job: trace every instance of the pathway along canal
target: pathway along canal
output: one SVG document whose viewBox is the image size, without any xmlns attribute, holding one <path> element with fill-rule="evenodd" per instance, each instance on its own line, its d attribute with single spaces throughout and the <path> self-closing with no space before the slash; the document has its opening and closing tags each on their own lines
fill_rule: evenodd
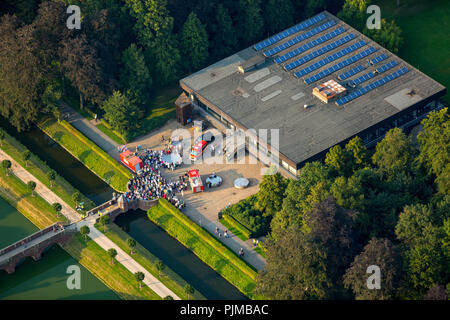
<svg viewBox="0 0 450 320">
<path fill-rule="evenodd" d="M 149 251 L 163 261 L 166 265 L 177 273 L 208 299 L 246 299 L 246 296 L 198 258 L 180 243 L 148 219 L 145 212 L 138 210 L 129 212 L 118 217 L 115 222 L 126 231 Z M 0 117 L 0 126 L 17 139 L 31 151 L 45 161 L 63 177 L 75 187 L 98 205 L 110 199 L 114 190 L 88 169 L 80 162 L 38 128 L 35 127 L 28 131 L 19 133 L 4 119 Z"/>
</svg>

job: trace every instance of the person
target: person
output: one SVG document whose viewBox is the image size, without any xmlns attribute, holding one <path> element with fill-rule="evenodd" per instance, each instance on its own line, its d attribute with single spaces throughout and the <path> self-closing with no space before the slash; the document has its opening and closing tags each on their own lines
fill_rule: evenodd
<svg viewBox="0 0 450 320">
<path fill-rule="evenodd" d="M 216 232 L 215 230 L 216 234 L 219 232 L 219 228 L 217 226 L 216 228 Z"/>
<path fill-rule="evenodd" d="M 219 231 L 218 237 L 221 238 L 221 233 Z"/>
<path fill-rule="evenodd" d="M 229 238 L 228 231 L 229 230 L 225 230 L 224 234 L 225 238 Z"/>
<path fill-rule="evenodd" d="M 255 248 L 256 244 L 256 239 L 253 239 L 253 245 Z"/>
</svg>

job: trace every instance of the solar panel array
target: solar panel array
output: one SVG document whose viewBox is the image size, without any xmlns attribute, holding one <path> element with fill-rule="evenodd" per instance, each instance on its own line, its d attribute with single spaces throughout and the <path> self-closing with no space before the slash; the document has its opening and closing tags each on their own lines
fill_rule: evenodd
<svg viewBox="0 0 450 320">
<path fill-rule="evenodd" d="M 350 34 L 343 37 L 341 38 L 336 41 L 325 46 L 297 60 L 285 65 L 284 67 L 286 71 L 292 70 L 293 69 L 315 58 L 316 57 L 321 55 L 351 40 L 355 38 L 354 34 Z"/>
<path fill-rule="evenodd" d="M 289 36 L 310 26 L 326 18 L 325 14 L 322 13 L 318 15 L 301 23 L 271 37 L 261 42 L 254 45 L 254 49 L 258 51 L 263 49 Z"/>
<path fill-rule="evenodd" d="M 384 53 L 380 55 L 369 61 L 371 64 L 375 64 L 380 62 L 388 58 L 388 56 Z"/>
<path fill-rule="evenodd" d="M 365 45 L 365 42 L 362 40 L 345 48 L 309 66 L 295 73 L 295 77 L 299 78 L 335 60 L 352 52 L 360 48 Z"/>
<path fill-rule="evenodd" d="M 375 77 L 376 73 L 374 72 L 370 72 L 368 73 L 363 75 L 349 82 L 350 85 L 355 86 L 368 80 L 374 77 Z M 376 70 L 378 73 L 382 73 L 392 68 L 398 64 L 395 60 L 394 60 L 390 62 L 376 69 Z"/>
<path fill-rule="evenodd" d="M 369 47 L 369 48 L 347 59 L 324 70 L 319 73 L 304 80 L 306 84 L 309 84 L 321 79 L 326 76 L 351 64 L 367 56 L 376 51 L 376 49 L 372 47 Z"/>
<path fill-rule="evenodd" d="M 361 65 L 360 65 L 356 67 L 351 69 L 348 71 L 338 76 L 338 79 L 342 81 L 364 70 L 365 68 Z"/>
<path fill-rule="evenodd" d="M 337 24 L 332 20 L 325 23 L 320 26 L 313 29 L 307 32 L 293 38 L 288 41 L 281 44 L 275 47 L 264 52 L 264 56 L 269 57 L 282 51 L 283 50 L 288 48 L 295 44 L 300 42 L 313 36 Z"/>
<path fill-rule="evenodd" d="M 409 70 L 405 67 L 402 68 L 380 79 L 375 81 L 368 85 L 356 91 L 337 100 L 336 103 L 339 106 L 351 101 L 364 94 L 389 82 L 395 79 L 408 72 Z"/>
<path fill-rule="evenodd" d="M 341 34 L 346 30 L 342 27 L 340 27 L 335 30 L 320 37 L 293 50 L 279 57 L 275 58 L 276 59 L 274 61 L 278 64 L 283 62 L 291 58 L 296 56 L 301 53 L 306 51 L 314 47 L 335 37 L 340 34 Z"/>
</svg>

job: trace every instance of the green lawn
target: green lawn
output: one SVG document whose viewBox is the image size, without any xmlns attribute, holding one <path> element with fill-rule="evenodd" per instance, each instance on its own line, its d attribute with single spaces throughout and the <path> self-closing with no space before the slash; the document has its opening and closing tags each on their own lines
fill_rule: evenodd
<svg viewBox="0 0 450 320">
<path fill-rule="evenodd" d="M 151 253 L 137 242 L 133 252 L 132 258 L 144 267 L 147 271 L 160 280 L 163 284 L 177 295 L 184 300 L 187 300 L 187 296 L 184 290 L 184 286 L 188 283 L 172 270 L 166 266 L 160 276 L 155 264 L 158 258 Z M 130 249 L 125 241 L 131 237 L 119 227 L 113 223 L 106 226 L 106 230 L 105 235 L 123 250 L 128 253 L 130 253 Z M 205 300 L 206 298 L 196 290 L 191 298 L 195 300 Z M 97 229 L 103 232 L 103 226 L 98 225 Z"/>
<path fill-rule="evenodd" d="M 57 175 L 52 187 L 49 178 L 48 180 L 47 174 L 51 169 L 50 167 L 35 155 L 33 154 L 26 164 L 22 157 L 23 152 L 27 150 L 27 148 L 14 138 L 5 132 L 5 138 L 0 148 L 19 163 L 24 168 L 34 176 L 42 183 L 48 187 L 64 201 L 69 205 L 75 209 L 76 205 L 72 198 L 72 194 L 79 191 L 76 189 L 61 176 Z M 80 193 L 82 196 L 82 201 L 84 202 L 86 210 L 90 210 L 96 206 L 91 200 Z"/>
<path fill-rule="evenodd" d="M 255 287 L 255 280 L 258 273 L 235 253 L 220 242 L 208 232 L 193 222 L 183 214 L 161 198 L 159 204 L 155 206 L 148 211 L 149 218 L 155 223 L 160 226 L 190 250 L 218 273 L 250 298 L 252 298 Z"/>
<path fill-rule="evenodd" d="M 112 264 L 111 259 L 106 251 L 96 243 L 90 239 L 86 242 L 81 234 L 77 233 L 63 248 L 82 265 L 86 268 L 106 285 L 115 292 L 123 299 L 128 300 L 162 300 L 159 296 L 147 286 L 144 285 L 140 288 L 133 274 L 127 269 L 119 263 Z"/>
<path fill-rule="evenodd" d="M 449 39 L 450 31 L 450 1 L 444 0 L 401 0 L 401 5 L 398 9 L 394 0 L 374 0 L 373 3 L 380 6 L 382 18 L 394 19 L 402 30 L 402 34 L 404 38 L 404 44 L 400 50 L 399 56 L 409 63 L 448 88 L 450 88 L 450 43 Z M 449 103 L 450 101 L 448 92 L 444 99 Z"/>
<path fill-rule="evenodd" d="M 0 172 L 0 194 L 6 201 L 35 225 L 41 229 L 60 221 L 65 223 L 69 222 L 63 215 L 57 216 L 51 205 L 38 195 L 36 193 L 33 197 L 26 184 L 12 173 L 7 176 L 3 168 Z"/>
<path fill-rule="evenodd" d="M 102 119 L 102 122 L 96 125 L 97 128 L 104 133 L 110 138 L 117 143 L 121 145 L 126 144 L 127 142 L 122 136 L 117 133 L 107 124 L 105 120 Z"/>
<path fill-rule="evenodd" d="M 126 191 L 126 186 L 128 181 L 131 177 L 131 173 L 123 167 L 114 159 L 78 131 L 63 121 L 59 122 L 53 119 L 48 118 L 39 124 L 40 128 L 69 152 L 83 163 L 89 169 L 111 186 L 115 190 L 122 192 Z"/>
<path fill-rule="evenodd" d="M 236 236 L 243 241 L 245 241 L 249 239 L 241 232 L 236 228 L 234 227 L 222 218 L 223 219 L 219 219 L 219 222 L 234 235 Z"/>
</svg>

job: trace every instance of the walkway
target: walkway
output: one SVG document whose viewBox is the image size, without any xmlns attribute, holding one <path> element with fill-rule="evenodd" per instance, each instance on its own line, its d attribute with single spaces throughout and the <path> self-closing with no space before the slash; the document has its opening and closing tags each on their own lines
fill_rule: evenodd
<svg viewBox="0 0 450 320">
<path fill-rule="evenodd" d="M 62 114 L 68 114 L 68 118 L 66 120 L 73 126 L 81 132 L 88 138 L 96 144 L 111 156 L 118 161 L 120 161 L 120 157 L 118 151 L 117 153 L 117 148 L 119 145 L 100 130 L 90 121 L 85 118 L 77 112 L 66 103 L 64 101 L 60 101 L 61 111 Z"/>
<path fill-rule="evenodd" d="M 36 182 L 36 187 L 35 192 L 43 198 L 49 203 L 59 202 L 63 208 L 60 212 L 72 223 L 77 222 L 68 228 L 76 227 L 78 231 L 82 225 L 88 225 L 90 230 L 89 236 L 99 245 L 106 250 L 113 248 L 118 252 L 117 260 L 133 274 L 138 271 L 142 271 L 145 275 L 144 283 L 148 285 L 151 289 L 162 298 L 163 298 L 170 294 L 176 301 L 181 299 L 176 295 L 155 277 L 147 271 L 138 263 L 134 260 L 113 242 L 94 227 L 95 220 L 95 216 L 87 221 L 79 220 L 81 219 L 77 212 L 49 189 L 2 150 L 0 148 L 0 159 L 7 159 L 11 161 L 11 169 L 14 174 L 24 182 L 32 181 Z"/>
</svg>

